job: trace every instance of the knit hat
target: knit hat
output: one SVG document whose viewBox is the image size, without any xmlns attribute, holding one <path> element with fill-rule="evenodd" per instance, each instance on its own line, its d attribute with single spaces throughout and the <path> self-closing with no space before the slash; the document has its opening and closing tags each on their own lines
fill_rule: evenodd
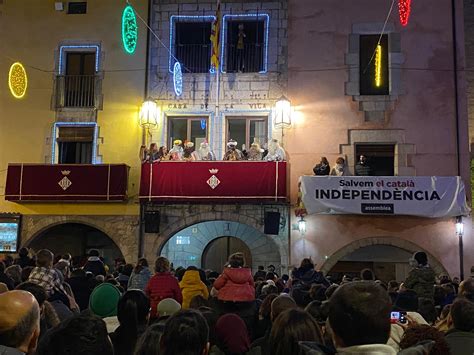
<svg viewBox="0 0 474 355">
<path fill-rule="evenodd" d="M 117 307 L 121 294 L 118 288 L 113 285 L 109 283 L 103 283 L 94 288 L 91 294 L 89 304 L 89 309 L 93 314 L 98 316 L 102 318 L 109 317 L 117 315 Z"/>
<path fill-rule="evenodd" d="M 421 252 L 416 252 L 413 256 L 413 257 L 417 262 L 420 265 L 426 265 L 428 262 L 427 254 L 425 252 L 419 251 Z"/>
<path fill-rule="evenodd" d="M 161 318 L 161 316 L 170 316 L 180 311 L 181 309 L 181 305 L 175 300 L 171 298 L 166 298 L 159 302 L 159 303 L 157 307 L 157 312 Z"/>
</svg>

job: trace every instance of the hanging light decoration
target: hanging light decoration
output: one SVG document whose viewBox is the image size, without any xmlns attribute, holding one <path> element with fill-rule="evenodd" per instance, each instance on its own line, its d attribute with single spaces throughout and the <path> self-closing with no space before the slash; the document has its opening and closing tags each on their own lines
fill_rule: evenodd
<svg viewBox="0 0 474 355">
<path fill-rule="evenodd" d="M 26 92 L 27 86 L 27 76 L 26 71 L 23 65 L 18 62 L 16 62 L 10 67 L 8 79 L 9 88 L 11 93 L 15 98 L 19 99 L 23 98 Z"/>
<path fill-rule="evenodd" d="M 132 6 L 127 5 L 123 11 L 122 16 L 122 40 L 125 51 L 129 54 L 133 54 L 135 52 L 138 40 L 138 28 L 136 16 Z"/>
<path fill-rule="evenodd" d="M 277 102 L 275 106 L 275 117 L 274 126 L 277 128 L 287 128 L 291 126 L 291 104 L 289 100 L 283 95 Z"/>
<path fill-rule="evenodd" d="M 375 61 L 375 85 L 376 87 L 380 87 L 382 83 L 382 73 L 381 75 L 382 69 L 382 47 L 379 43 L 376 48 Z"/>
<path fill-rule="evenodd" d="M 140 112 L 140 125 L 145 128 L 156 127 L 158 124 L 158 120 L 159 110 L 155 100 L 149 98 L 144 102 L 143 103 Z"/>
<path fill-rule="evenodd" d="M 402 26 L 407 26 L 409 19 L 411 11 L 411 0 L 399 0 L 398 3 L 399 12 L 400 22 Z"/>
<path fill-rule="evenodd" d="M 173 77 L 174 88 L 175 94 L 180 97 L 183 91 L 183 77 L 181 65 L 178 61 L 174 64 Z"/>
</svg>

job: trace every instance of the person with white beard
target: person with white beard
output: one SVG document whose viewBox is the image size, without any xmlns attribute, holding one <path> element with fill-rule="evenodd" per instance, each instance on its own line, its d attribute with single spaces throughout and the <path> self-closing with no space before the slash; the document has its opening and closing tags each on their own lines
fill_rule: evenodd
<svg viewBox="0 0 474 355">
<path fill-rule="evenodd" d="M 178 139 L 173 142 L 173 147 L 169 152 L 172 161 L 182 161 L 183 159 L 183 152 L 182 141 Z"/>
<path fill-rule="evenodd" d="M 214 152 L 212 152 L 207 141 L 205 141 L 201 143 L 200 146 L 199 151 L 198 149 L 199 160 L 204 161 L 212 161 L 216 160 L 216 158 Z"/>
<path fill-rule="evenodd" d="M 285 151 L 281 147 L 277 139 L 272 139 L 268 144 L 268 153 L 265 158 L 266 161 L 285 161 L 286 159 L 286 155 Z"/>
</svg>

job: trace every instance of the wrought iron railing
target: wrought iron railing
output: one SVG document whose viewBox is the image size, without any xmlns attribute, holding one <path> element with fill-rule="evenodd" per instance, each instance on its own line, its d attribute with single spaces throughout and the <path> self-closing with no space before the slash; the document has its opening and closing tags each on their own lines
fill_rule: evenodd
<svg viewBox="0 0 474 355">
<path fill-rule="evenodd" d="M 260 72 L 264 70 L 264 45 L 259 43 L 255 44 L 244 44 L 243 47 L 238 46 L 238 44 L 228 44 L 225 51 L 226 59 L 226 68 L 225 66 L 227 72 L 242 72 L 247 73 L 256 72 Z"/>
<path fill-rule="evenodd" d="M 210 44 L 176 44 L 176 56 L 185 69 L 193 73 L 204 73 L 208 72 L 210 68 L 211 46 Z"/>
<path fill-rule="evenodd" d="M 101 81 L 99 75 L 61 75 L 56 77 L 56 108 L 99 108 L 99 103 L 100 85 Z"/>
</svg>

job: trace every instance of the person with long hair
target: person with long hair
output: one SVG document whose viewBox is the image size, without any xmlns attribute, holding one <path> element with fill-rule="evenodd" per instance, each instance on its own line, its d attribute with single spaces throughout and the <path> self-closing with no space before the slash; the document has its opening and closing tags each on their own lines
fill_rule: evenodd
<svg viewBox="0 0 474 355">
<path fill-rule="evenodd" d="M 152 276 L 150 271 L 148 267 L 148 263 L 146 258 L 140 258 L 137 263 L 137 264 L 133 270 L 128 281 L 128 285 L 127 289 L 131 290 L 132 289 L 138 289 L 144 291 L 146 286 L 148 282 Z"/>
<path fill-rule="evenodd" d="M 117 316 L 120 326 L 111 335 L 111 339 L 114 346 L 114 355 L 128 355 L 133 353 L 137 341 L 145 331 L 149 316 L 150 306 L 150 301 L 143 291 L 137 290 L 129 290 L 119 300 L 117 308 Z"/>
<path fill-rule="evenodd" d="M 161 355 L 160 348 L 160 340 L 164 330 L 164 324 L 156 323 L 147 328 L 143 335 L 139 339 L 137 343 L 134 355 Z"/>
<path fill-rule="evenodd" d="M 274 321 L 270 336 L 270 354 L 275 355 L 285 355 L 290 354 L 295 355 L 302 354 L 302 350 L 300 349 L 299 342 L 305 341 L 308 342 L 314 342 L 324 346 L 322 333 L 317 323 L 308 312 L 297 309 L 290 309 L 280 314 Z"/>
</svg>

